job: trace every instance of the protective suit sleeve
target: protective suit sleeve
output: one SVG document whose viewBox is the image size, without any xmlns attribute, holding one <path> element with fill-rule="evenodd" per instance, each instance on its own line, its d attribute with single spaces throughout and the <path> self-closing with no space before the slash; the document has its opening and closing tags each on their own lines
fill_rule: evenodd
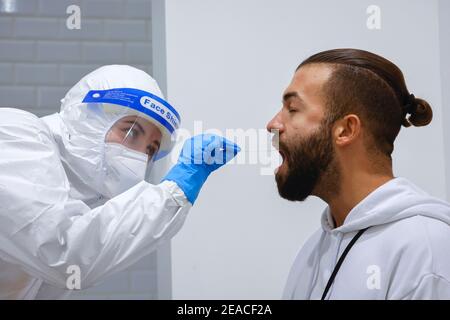
<svg viewBox="0 0 450 320">
<path fill-rule="evenodd" d="M 0 258 L 8 262 L 16 264 L 30 274 L 54 286 L 65 288 L 69 275 L 68 266 L 76 266 L 80 269 L 81 288 L 87 288 L 113 273 L 123 270 L 154 250 L 163 241 L 169 239 L 180 229 L 191 206 L 181 189 L 173 182 L 166 181 L 158 185 L 152 185 L 144 181 L 93 210 L 81 201 L 69 198 L 69 184 L 60 160 L 57 150 L 47 129 L 34 115 L 19 111 L 14 111 L 7 117 L 0 117 L 0 146 L 2 153 L 0 160 Z"/>
</svg>

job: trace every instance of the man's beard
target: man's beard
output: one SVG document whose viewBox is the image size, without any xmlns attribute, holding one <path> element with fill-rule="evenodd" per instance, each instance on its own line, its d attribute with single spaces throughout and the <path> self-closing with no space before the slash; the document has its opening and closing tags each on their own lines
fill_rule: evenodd
<svg viewBox="0 0 450 320">
<path fill-rule="evenodd" d="M 280 141 L 279 144 L 280 151 L 284 157 L 283 162 L 275 176 L 279 193 L 281 197 L 291 201 L 303 201 L 310 195 L 317 186 L 319 180 L 328 180 L 323 183 L 333 188 L 336 188 L 339 172 L 334 157 L 334 151 L 331 139 L 331 130 L 329 125 L 324 124 L 314 133 L 306 138 L 299 138 L 297 144 L 290 143 L 290 145 Z M 330 179 L 320 179 L 327 175 Z M 323 190 L 324 193 L 332 190 Z"/>
</svg>

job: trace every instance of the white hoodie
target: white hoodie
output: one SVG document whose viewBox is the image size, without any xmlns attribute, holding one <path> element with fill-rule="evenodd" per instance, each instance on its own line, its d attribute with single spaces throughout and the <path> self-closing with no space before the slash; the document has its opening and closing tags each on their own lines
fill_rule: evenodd
<svg viewBox="0 0 450 320">
<path fill-rule="evenodd" d="M 283 295 L 283 299 L 320 299 L 330 276 L 343 251 L 359 230 L 370 227 L 356 242 L 347 255 L 325 299 L 450 299 L 450 204 L 429 195 L 406 179 L 397 177 L 377 188 L 353 208 L 346 218 L 342 226 L 335 228 L 328 206 L 324 211 L 321 219 L 322 227 L 305 244 L 298 254 L 291 269 Z"/>
</svg>

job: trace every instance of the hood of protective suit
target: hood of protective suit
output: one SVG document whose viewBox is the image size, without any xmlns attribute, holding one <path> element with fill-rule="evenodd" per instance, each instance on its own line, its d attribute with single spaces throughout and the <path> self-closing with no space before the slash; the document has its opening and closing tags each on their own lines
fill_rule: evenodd
<svg viewBox="0 0 450 320">
<path fill-rule="evenodd" d="M 126 116 L 135 115 L 145 118 L 153 123 L 160 131 L 162 135 L 160 150 L 154 159 L 160 159 L 170 152 L 175 140 L 175 132 L 179 125 L 180 119 L 178 113 L 166 102 L 156 81 L 145 72 L 127 65 L 108 65 L 100 68 L 83 77 L 75 86 L 70 89 L 61 101 L 61 109 L 59 113 L 43 118 L 53 133 L 59 149 L 61 159 L 72 187 L 72 196 L 87 202 L 99 198 L 108 198 L 108 193 L 105 189 L 105 177 L 107 169 L 105 163 L 105 137 L 109 130 L 117 121 Z M 161 109 L 170 108 L 172 122 L 166 121 L 153 110 L 150 105 L 154 108 L 161 106 Z M 97 98 L 103 103 L 95 103 Z"/>
</svg>

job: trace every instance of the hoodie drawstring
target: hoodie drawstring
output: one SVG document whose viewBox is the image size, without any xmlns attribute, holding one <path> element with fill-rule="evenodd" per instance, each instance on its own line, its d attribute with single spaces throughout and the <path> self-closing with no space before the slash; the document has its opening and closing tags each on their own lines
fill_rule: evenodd
<svg viewBox="0 0 450 320">
<path fill-rule="evenodd" d="M 352 247 L 359 238 L 369 227 L 359 231 L 358 232 L 352 239 L 345 249 L 338 261 L 328 281 L 325 289 L 322 296 L 321 300 L 325 300 L 325 296 L 326 297 L 331 286 L 346 256 Z"/>
</svg>

